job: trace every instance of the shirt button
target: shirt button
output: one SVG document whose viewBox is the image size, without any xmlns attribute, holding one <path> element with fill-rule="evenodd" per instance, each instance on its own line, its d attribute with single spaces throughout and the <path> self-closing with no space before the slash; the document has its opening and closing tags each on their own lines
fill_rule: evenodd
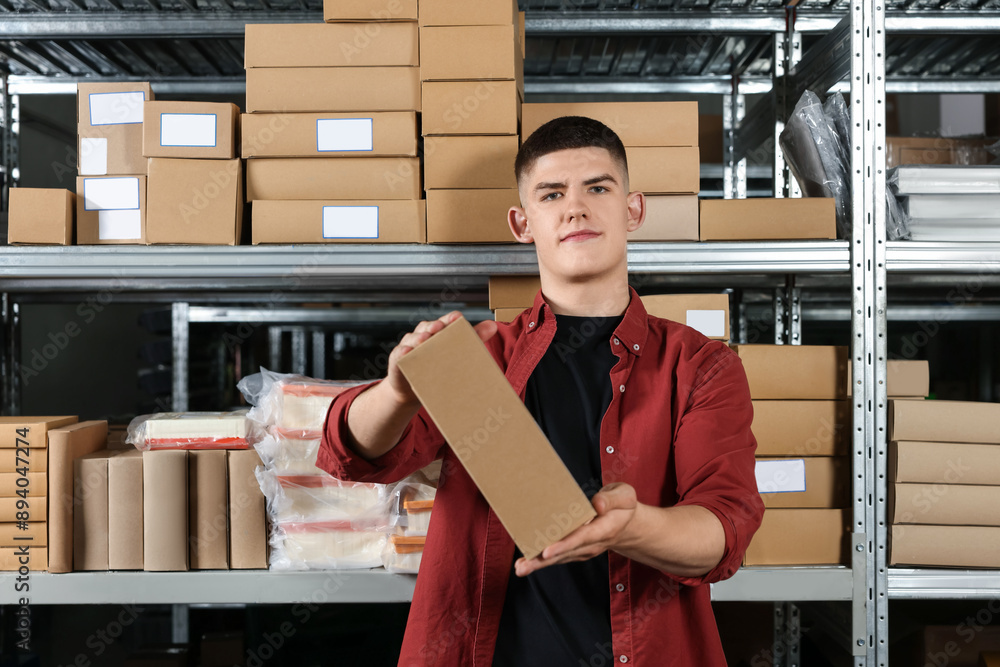
<svg viewBox="0 0 1000 667">
<path fill-rule="evenodd" d="M 535 326 L 535 322 L 530 322 L 528 326 L 530 327 L 528 328 L 533 328 Z"/>
<path fill-rule="evenodd" d="M 619 339 L 618 338 L 614 338 L 613 341 L 615 345 L 619 345 L 620 343 Z"/>
<path fill-rule="evenodd" d="M 609 446 L 606 447 L 606 452 L 610 454 L 614 453 L 614 447 L 609 445 Z"/>
<path fill-rule="evenodd" d="M 619 658 L 620 663 L 624 663 L 628 662 L 628 660 L 627 656 L 623 655 L 622 654 Z"/>
<path fill-rule="evenodd" d="M 625 385 L 623 384 L 621 385 L 620 386 L 620 391 L 622 394 L 625 390 Z"/>
<path fill-rule="evenodd" d="M 633 348 L 635 351 L 639 351 L 640 347 L 638 344 L 634 344 L 633 347 Z"/>
<path fill-rule="evenodd" d="M 616 590 L 619 592 L 623 592 L 625 589 L 625 585 L 620 583 L 616 585 Z"/>
</svg>

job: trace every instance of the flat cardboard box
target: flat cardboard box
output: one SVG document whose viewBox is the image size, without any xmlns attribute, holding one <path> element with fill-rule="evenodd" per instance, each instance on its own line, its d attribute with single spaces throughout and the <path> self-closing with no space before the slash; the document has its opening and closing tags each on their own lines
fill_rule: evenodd
<svg viewBox="0 0 1000 667">
<path fill-rule="evenodd" d="M 74 460 L 79 457 L 104 448 L 108 437 L 108 425 L 106 421 L 87 421 L 52 430 L 49 437 L 49 571 L 58 573 L 73 572 L 74 478 Z"/>
<path fill-rule="evenodd" d="M 770 345 L 735 345 L 731 347 L 740 356 L 749 384 L 752 399 L 798 399 L 831 400 L 846 398 L 848 381 L 848 348 L 839 346 Z"/>
<path fill-rule="evenodd" d="M 0 548 L 0 571 L 19 571 L 24 566 L 30 572 L 48 571 L 47 547 L 32 546 L 28 548 L 18 547 L 6 547 Z"/>
<path fill-rule="evenodd" d="M 705 199 L 700 202 L 700 219 L 701 241 L 760 240 L 836 239 L 836 220 L 834 200 L 830 198 L 755 198 L 751 199 Z"/>
<path fill-rule="evenodd" d="M 127 450 L 112 450 L 115 454 L 108 459 L 108 500 L 109 504 L 108 527 L 108 568 L 112 570 L 143 570 L 143 492 L 142 451 L 135 449 Z"/>
<path fill-rule="evenodd" d="M 517 83 L 513 81 L 488 80 L 484 81 L 422 81 L 422 135 L 427 136 L 468 135 L 517 135 L 522 105 Z"/>
<path fill-rule="evenodd" d="M 417 0 L 324 0 L 323 4 L 324 12 L 324 21 L 329 22 L 354 21 L 416 21 L 418 16 Z"/>
<path fill-rule="evenodd" d="M 17 449 L 15 448 L 46 449 L 48 442 L 48 435 L 51 430 L 63 427 L 77 422 L 78 418 L 74 416 L 0 416 L 0 448 Z"/>
<path fill-rule="evenodd" d="M 889 496 L 887 516 L 892 524 L 923 524 L 977 526 L 991 526 L 1000 527 L 1000 485 L 936 484 L 896 483 L 889 485 Z"/>
<path fill-rule="evenodd" d="M 15 497 L 25 492 L 28 498 L 47 497 L 47 473 L 41 472 L 30 472 L 25 475 L 15 472 L 0 473 L 0 497 Z"/>
<path fill-rule="evenodd" d="M 146 239 L 149 244 L 203 244 L 238 245 L 241 239 L 243 218 L 242 161 L 238 158 L 230 160 L 218 160 L 150 158 L 147 191 Z"/>
<path fill-rule="evenodd" d="M 490 190 L 428 190 L 427 195 L 427 243 L 515 243 L 514 238 L 507 222 L 507 214 L 510 208 L 521 205 L 517 188 Z"/>
<path fill-rule="evenodd" d="M 494 311 L 494 317 L 495 321 L 509 323 L 518 317 L 525 309 L 521 308 L 501 308 Z"/>
<path fill-rule="evenodd" d="M 543 124 L 558 117 L 569 116 L 583 116 L 601 122 L 614 132 L 626 147 L 670 147 L 697 146 L 699 138 L 698 103 L 693 101 L 678 102 L 585 102 L 525 104 L 522 111 L 522 139 L 526 139 Z"/>
<path fill-rule="evenodd" d="M 744 565 L 837 565 L 849 562 L 849 511 L 840 509 L 772 509 L 765 512 L 762 523 L 749 545 L 744 558 Z"/>
<path fill-rule="evenodd" d="M 808 457 L 797 459 L 757 458 L 758 485 L 765 508 L 793 508 L 836 509 L 849 507 L 851 491 L 851 462 L 845 457 Z M 785 475 L 790 470 L 796 470 L 795 474 Z M 805 465 L 784 465 L 801 462 Z"/>
<path fill-rule="evenodd" d="M 143 451 L 143 570 L 148 571 L 185 571 L 189 569 L 188 551 L 187 450 L 163 450 Z"/>
<path fill-rule="evenodd" d="M 154 99 L 150 84 L 145 82 L 130 82 L 126 83 L 81 83 L 77 85 L 78 169 L 79 174 L 85 176 L 145 174 L 146 165 L 142 153 L 143 130 L 143 103 Z"/>
<path fill-rule="evenodd" d="M 1000 651 L 990 651 L 988 652 L 983 652 L 979 654 L 979 660 L 978 667 L 1000 667 Z"/>
<path fill-rule="evenodd" d="M 47 449 L 34 449 L 28 448 L 19 450 L 15 448 L 0 448 L 0 473 L 13 473 L 25 468 L 30 472 L 47 472 L 48 453 Z"/>
<path fill-rule="evenodd" d="M 18 188 L 9 189 L 8 244 L 13 245 L 71 245 L 73 240 L 75 205 L 75 194 L 66 189 L 36 188 Z"/>
<path fill-rule="evenodd" d="M 417 156 L 418 125 L 415 112 L 380 112 L 376 113 L 243 114 L 241 126 L 243 158 L 260 157 L 356 157 Z"/>
<path fill-rule="evenodd" d="M 514 164 L 519 147 L 518 137 L 514 136 L 449 136 L 445 137 L 429 137 L 425 139 L 424 162 L 424 186 L 427 190 L 440 189 L 517 189 L 517 184 L 514 174 Z"/>
<path fill-rule="evenodd" d="M 228 569 L 229 564 L 228 551 L 228 510 L 227 459 L 225 450 L 202 450 L 189 452 L 189 513 L 190 537 L 190 559 L 191 569 Z"/>
<path fill-rule="evenodd" d="M 420 76 L 423 81 L 516 80 L 519 93 L 523 98 L 524 61 L 521 51 L 518 28 L 513 24 L 494 26 L 451 26 L 422 28 L 420 32 Z"/>
<path fill-rule="evenodd" d="M 419 26 L 513 25 L 516 19 L 517 9 L 517 1 L 503 0 L 478 0 L 472 3 L 465 0 L 419 0 Z"/>
<path fill-rule="evenodd" d="M 929 400 L 889 400 L 888 418 L 888 440 L 996 444 L 1000 444 L 1000 405 L 995 403 Z"/>
<path fill-rule="evenodd" d="M 695 329 L 710 339 L 721 340 L 729 340 L 730 336 L 729 294 L 666 294 L 664 295 L 645 295 L 640 297 L 648 314 L 684 324 Z"/>
<path fill-rule="evenodd" d="M 493 310 L 508 308 L 515 308 L 520 311 L 533 305 L 536 294 L 541 288 L 539 275 L 496 275 L 489 278 L 489 308 Z"/>
<path fill-rule="evenodd" d="M 338 68 L 254 68 L 246 71 L 246 108 L 248 113 L 409 111 L 420 111 L 420 69 L 416 67 L 342 67 Z"/>
<path fill-rule="evenodd" d="M 77 245 L 108 244 L 146 244 L 146 175 L 133 176 L 77 177 Z"/>
<path fill-rule="evenodd" d="M 425 201 L 362 200 L 348 201 L 320 200 L 316 201 L 255 201 L 252 206 L 252 241 L 253 245 L 275 243 L 425 243 Z"/>
<path fill-rule="evenodd" d="M 891 529 L 890 548 L 890 565 L 910 566 L 977 568 L 1000 568 L 1000 527 L 924 525 L 893 525 Z"/>
<path fill-rule="evenodd" d="M 890 168 L 904 164 L 922 164 L 935 165 L 950 164 L 983 165 L 988 164 L 993 158 L 985 148 L 996 140 L 987 137 L 969 138 L 918 137 L 909 137 L 887 136 L 886 141 L 886 167 Z"/>
<path fill-rule="evenodd" d="M 143 155 L 147 157 L 173 158 L 230 159 L 238 157 L 236 151 L 240 112 L 238 105 L 226 103 L 168 101 L 152 101 L 144 104 L 143 139 Z"/>
<path fill-rule="evenodd" d="M 698 121 L 698 139 L 699 151 L 702 164 L 723 164 L 725 132 L 723 128 L 723 116 L 719 114 L 699 114 Z"/>
<path fill-rule="evenodd" d="M 143 103 L 155 99 L 150 84 L 146 82 L 125 82 L 123 83 L 77 83 L 77 123 L 80 130 L 115 125 L 141 125 L 143 121 Z"/>
<path fill-rule="evenodd" d="M 467 321 L 461 317 L 400 360 L 399 367 L 422 403 L 525 557 L 531 558 L 595 516 L 594 509 Z"/>
<path fill-rule="evenodd" d="M 697 147 L 627 147 L 626 151 L 629 171 L 629 186 L 631 190 L 653 195 L 672 194 L 697 194 L 700 190 L 700 174 L 699 155 Z"/>
<path fill-rule="evenodd" d="M 353 22 L 349 23 L 261 24 L 247 24 L 245 30 L 245 68 L 308 67 L 356 67 L 419 66 L 418 28 L 415 22 Z"/>
<path fill-rule="evenodd" d="M 108 520 L 109 516 L 108 471 L 109 450 L 99 450 L 82 456 L 74 460 L 74 495 L 73 562 L 75 571 L 108 571 Z"/>
<path fill-rule="evenodd" d="M 850 447 L 852 418 L 850 402 L 843 400 L 754 400 L 752 430 L 757 442 L 756 455 L 760 457 L 813 456 L 834 456 L 847 455 Z"/>
<path fill-rule="evenodd" d="M 370 157 L 366 158 L 302 158 L 282 159 L 260 158 L 247 160 L 246 179 L 247 201 L 269 200 L 418 200 L 422 197 L 420 159 L 407 157 Z"/>
<path fill-rule="evenodd" d="M 985 444 L 969 444 L 911 441 L 891 441 L 889 445 L 887 471 L 890 482 L 928 483 L 933 484 L 954 484 L 993 485 L 1000 484 L 1000 446 Z"/>
<path fill-rule="evenodd" d="M 628 241 L 699 241 L 699 200 L 697 195 L 650 195 L 645 197 L 646 207 L 646 216 L 642 226 L 638 229 L 628 234 Z"/>
<path fill-rule="evenodd" d="M 26 545 L 30 547 L 47 547 L 47 523 L 33 522 L 27 524 L 27 529 L 20 528 L 17 522 L 12 523 L 0 523 L 0 547 L 17 547 Z"/>
<path fill-rule="evenodd" d="M 228 450 L 228 472 L 230 544 L 230 569 L 264 569 L 268 567 L 267 550 L 267 525 L 265 507 L 265 499 L 255 476 L 254 469 L 262 463 L 254 449 L 246 450 Z"/>
<path fill-rule="evenodd" d="M 929 364 L 926 360 L 887 360 L 887 397 L 911 397 L 924 398 L 930 393 L 929 385 L 930 381 Z"/>
<path fill-rule="evenodd" d="M 23 498 L 19 496 L 13 497 L 0 497 L 0 522 L 6 522 L 23 520 L 28 521 L 47 521 L 47 497 L 31 498 Z"/>
</svg>

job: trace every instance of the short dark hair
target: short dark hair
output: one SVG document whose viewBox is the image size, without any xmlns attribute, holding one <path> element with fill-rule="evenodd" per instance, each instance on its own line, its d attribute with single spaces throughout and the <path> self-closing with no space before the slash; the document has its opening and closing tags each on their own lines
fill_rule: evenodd
<svg viewBox="0 0 1000 667">
<path fill-rule="evenodd" d="M 518 152 L 514 167 L 517 181 L 532 168 L 537 160 L 548 154 L 562 150 L 593 147 L 606 149 L 614 160 L 621 167 L 625 180 L 624 187 L 628 182 L 628 170 L 626 152 L 622 142 L 616 133 L 603 123 L 590 118 L 578 116 L 564 116 L 547 122 L 534 131 L 524 142 Z"/>
</svg>

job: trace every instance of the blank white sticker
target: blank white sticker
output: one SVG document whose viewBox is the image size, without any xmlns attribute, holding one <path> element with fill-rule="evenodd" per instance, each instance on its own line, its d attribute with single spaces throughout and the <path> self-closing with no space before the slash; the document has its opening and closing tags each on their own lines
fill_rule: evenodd
<svg viewBox="0 0 1000 667">
<path fill-rule="evenodd" d="M 323 206 L 323 237 L 331 239 L 336 238 L 378 238 L 378 228 L 379 206 Z"/>
<path fill-rule="evenodd" d="M 172 147 L 216 147 L 217 114 L 190 114 L 160 113 L 160 146 Z"/>
<path fill-rule="evenodd" d="M 371 118 L 354 118 L 350 119 L 317 119 L 317 151 L 321 152 L 336 151 L 373 151 L 373 122 Z"/>
<path fill-rule="evenodd" d="M 107 138 L 91 138 L 81 137 L 80 142 L 80 174 L 85 176 L 106 175 L 107 171 L 108 142 Z"/>
<path fill-rule="evenodd" d="M 88 178 L 83 180 L 84 190 L 85 210 L 126 210 L 139 209 L 139 179 L 135 177 L 123 177 L 121 178 Z"/>
<path fill-rule="evenodd" d="M 755 474 L 759 493 L 783 493 L 806 492 L 805 464 L 804 459 L 793 459 L 791 460 L 778 460 L 756 461 Z"/>
<path fill-rule="evenodd" d="M 686 324 L 708 337 L 725 337 L 725 332 L 726 314 L 724 310 L 686 310 Z"/>
<path fill-rule="evenodd" d="M 98 212 L 98 239 L 103 240 L 141 240 L 141 210 L 104 210 Z"/>
<path fill-rule="evenodd" d="M 106 93 L 93 93 L 89 94 L 90 124 L 95 126 L 100 125 L 143 123 L 143 104 L 145 100 L 145 93 L 141 91 L 134 92 Z"/>
</svg>

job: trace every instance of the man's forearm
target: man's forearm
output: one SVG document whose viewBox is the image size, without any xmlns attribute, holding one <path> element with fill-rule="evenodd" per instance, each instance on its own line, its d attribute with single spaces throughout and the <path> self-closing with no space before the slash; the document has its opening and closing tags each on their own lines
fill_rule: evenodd
<svg viewBox="0 0 1000 667">
<path fill-rule="evenodd" d="M 686 577 L 699 577 L 711 571 L 721 560 L 725 550 L 725 534 L 722 525 L 716 515 L 704 507 L 693 505 L 664 508 L 641 504 L 636 505 L 636 514 L 626 529 L 626 533 L 613 550 L 632 559 L 665 572 Z"/>
<path fill-rule="evenodd" d="M 398 443 L 406 427 L 419 410 L 419 403 L 404 404 L 399 402 L 387 389 L 385 383 L 379 383 L 359 394 L 352 404 L 348 412 L 347 421 L 349 440 L 348 445 L 358 454 L 367 460 L 372 460 L 385 454 Z"/>
</svg>

